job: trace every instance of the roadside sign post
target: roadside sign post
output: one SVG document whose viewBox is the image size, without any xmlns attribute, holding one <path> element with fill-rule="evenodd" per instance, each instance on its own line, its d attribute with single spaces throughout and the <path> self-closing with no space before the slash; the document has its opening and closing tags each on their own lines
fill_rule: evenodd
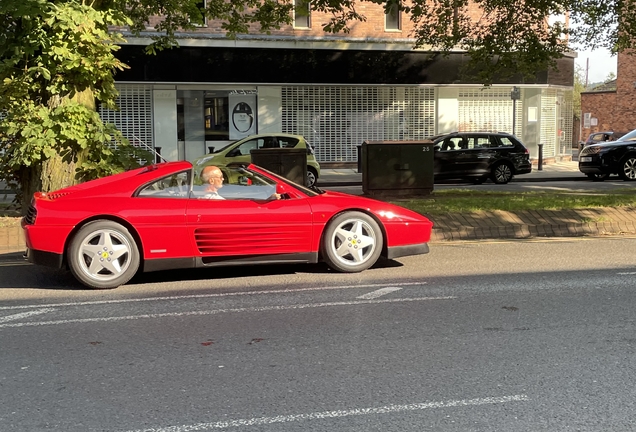
<svg viewBox="0 0 636 432">
<path fill-rule="evenodd" d="M 512 126 L 512 134 L 515 135 L 516 111 L 516 101 L 520 99 L 521 95 L 521 92 L 519 88 L 515 86 L 513 86 L 513 87 L 510 94 L 513 104 Z"/>
</svg>

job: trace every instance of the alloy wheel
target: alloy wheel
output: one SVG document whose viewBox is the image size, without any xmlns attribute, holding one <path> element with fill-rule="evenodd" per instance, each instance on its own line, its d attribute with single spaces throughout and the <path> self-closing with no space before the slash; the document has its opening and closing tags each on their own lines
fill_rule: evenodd
<svg viewBox="0 0 636 432">
<path fill-rule="evenodd" d="M 622 177 L 626 180 L 636 180 L 636 157 L 629 157 L 624 161 L 623 166 L 623 175 Z"/>
</svg>

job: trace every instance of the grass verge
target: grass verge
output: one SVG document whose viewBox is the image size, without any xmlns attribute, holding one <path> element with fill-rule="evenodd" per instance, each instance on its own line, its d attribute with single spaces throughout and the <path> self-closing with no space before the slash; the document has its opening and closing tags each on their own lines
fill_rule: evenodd
<svg viewBox="0 0 636 432">
<path fill-rule="evenodd" d="M 570 192 L 556 192 L 552 191 L 538 192 L 512 192 L 480 191 L 457 189 L 434 191 L 430 197 L 392 201 L 394 203 L 422 214 L 431 215 L 499 210 L 513 212 L 531 210 L 554 210 L 611 207 L 636 207 L 636 191 L 632 189 L 622 189 L 614 190 L 609 193 L 604 191 Z"/>
</svg>

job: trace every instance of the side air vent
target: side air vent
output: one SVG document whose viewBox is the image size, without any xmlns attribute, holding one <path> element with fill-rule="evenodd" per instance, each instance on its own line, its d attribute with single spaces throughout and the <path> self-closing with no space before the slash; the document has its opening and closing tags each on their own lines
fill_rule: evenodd
<svg viewBox="0 0 636 432">
<path fill-rule="evenodd" d="M 31 204 L 24 218 L 25 225 L 26 224 L 31 225 L 35 224 L 35 222 L 37 215 L 37 211 L 34 205 L 32 204 Z"/>
</svg>

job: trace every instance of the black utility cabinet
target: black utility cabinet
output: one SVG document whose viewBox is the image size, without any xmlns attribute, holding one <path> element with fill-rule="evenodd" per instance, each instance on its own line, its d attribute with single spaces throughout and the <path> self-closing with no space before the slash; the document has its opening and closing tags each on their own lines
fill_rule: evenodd
<svg viewBox="0 0 636 432">
<path fill-rule="evenodd" d="M 433 142 L 429 140 L 421 140 L 417 141 L 364 141 L 361 147 L 361 159 L 363 192 L 368 195 L 388 196 L 411 195 L 428 195 L 432 193 L 434 186 L 434 155 Z"/>
<path fill-rule="evenodd" d="M 251 151 L 251 159 L 252 163 L 282 176 L 292 181 L 301 185 L 306 185 L 307 179 L 307 150 L 303 148 L 301 149 L 292 149 L 273 148 L 269 149 L 255 149 Z"/>
</svg>

